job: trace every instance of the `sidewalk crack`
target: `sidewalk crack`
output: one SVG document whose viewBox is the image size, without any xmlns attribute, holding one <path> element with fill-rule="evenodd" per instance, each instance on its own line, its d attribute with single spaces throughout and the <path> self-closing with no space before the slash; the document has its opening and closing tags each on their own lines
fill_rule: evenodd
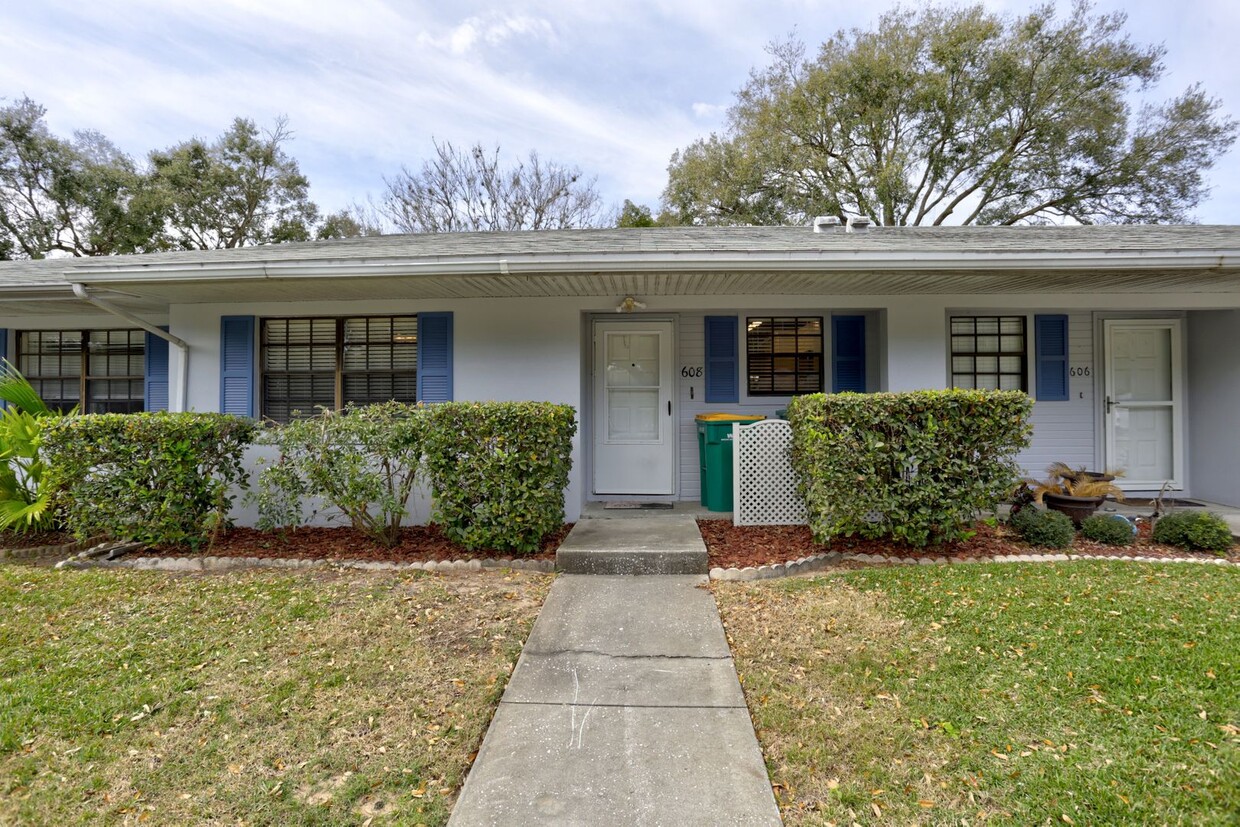
<svg viewBox="0 0 1240 827">
<path fill-rule="evenodd" d="M 546 657 L 553 657 L 569 655 L 595 655 L 608 658 L 617 659 L 646 660 L 710 660 L 731 661 L 731 655 L 671 655 L 649 654 L 617 654 L 595 649 L 563 649 L 539 651 L 531 651 L 527 649 L 522 655 Z"/>
</svg>

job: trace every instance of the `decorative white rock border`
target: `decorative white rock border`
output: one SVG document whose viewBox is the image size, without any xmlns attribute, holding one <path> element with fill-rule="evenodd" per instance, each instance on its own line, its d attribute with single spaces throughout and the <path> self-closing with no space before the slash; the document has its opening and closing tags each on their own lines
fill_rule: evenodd
<svg viewBox="0 0 1240 827">
<path fill-rule="evenodd" d="M 945 557 L 905 557 L 860 553 L 844 553 L 833 551 L 800 558 L 783 563 L 741 568 L 713 567 L 709 573 L 709 579 L 723 581 L 750 581 L 781 578 L 825 569 L 837 563 L 851 560 L 864 563 L 896 565 L 957 565 L 989 562 L 1010 563 L 1066 562 L 1081 560 L 1104 560 L 1153 563 L 1189 563 L 1240 566 L 1240 561 L 1233 562 L 1223 558 L 1123 556 L 1054 553 L 982 556 L 960 559 Z"/>
<path fill-rule="evenodd" d="M 554 561 L 513 558 L 483 559 L 478 558 L 404 563 L 376 561 L 220 556 L 208 556 L 198 557 L 140 557 L 128 559 L 107 560 L 86 558 L 66 560 L 60 567 L 79 568 L 125 568 L 129 569 L 180 572 L 209 571 L 226 571 L 253 568 L 291 569 L 330 568 L 372 571 L 408 571 L 451 572 L 505 569 L 550 573 L 554 571 Z"/>
</svg>

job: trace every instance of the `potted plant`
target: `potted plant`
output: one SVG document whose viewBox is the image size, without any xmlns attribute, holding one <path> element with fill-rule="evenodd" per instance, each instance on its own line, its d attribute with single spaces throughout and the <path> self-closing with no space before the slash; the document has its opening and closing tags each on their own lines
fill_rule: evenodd
<svg viewBox="0 0 1240 827">
<path fill-rule="evenodd" d="M 1109 495 L 1119 501 L 1124 501 L 1124 492 L 1113 482 L 1123 471 L 1091 472 L 1079 467 L 1075 469 L 1062 462 L 1057 462 L 1048 467 L 1048 479 L 1044 481 L 1029 479 L 1024 480 L 1026 496 L 1032 495 L 1032 501 L 1066 514 L 1078 528 L 1085 519 L 1094 513 Z"/>
</svg>

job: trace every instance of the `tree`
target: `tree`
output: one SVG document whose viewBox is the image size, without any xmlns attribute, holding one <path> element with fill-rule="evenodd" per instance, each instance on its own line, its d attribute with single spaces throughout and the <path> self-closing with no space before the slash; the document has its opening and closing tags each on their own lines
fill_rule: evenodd
<svg viewBox="0 0 1240 827">
<path fill-rule="evenodd" d="M 45 108 L 26 97 L 0 110 L 0 259 L 13 257 L 42 258 L 53 250 L 78 256 L 141 252 L 159 249 L 162 216 L 159 205 L 132 160 L 97 132 L 82 131 L 67 141 L 52 134 L 44 122 Z"/>
<path fill-rule="evenodd" d="M 615 227 L 620 228 L 644 228 L 656 226 L 656 221 L 649 206 L 634 204 L 630 199 L 625 199 L 617 217 Z"/>
<path fill-rule="evenodd" d="M 648 206 L 635 204 L 630 200 L 626 199 L 620 209 L 615 215 L 615 227 L 622 228 L 667 227 L 694 223 L 690 221 L 682 220 L 681 216 L 665 211 L 660 212 L 656 218 Z"/>
<path fill-rule="evenodd" d="M 317 217 L 317 207 L 308 199 L 309 180 L 301 173 L 297 161 L 288 155 L 284 145 L 293 138 L 284 118 L 277 119 L 273 130 L 261 133 L 253 121 L 237 117 L 229 130 L 209 145 L 198 137 L 161 152 L 151 152 L 152 180 L 167 210 L 170 244 L 181 249 L 233 248 L 260 243 L 309 240 Z"/>
<path fill-rule="evenodd" d="M 813 215 L 861 214 L 887 225 L 960 223 L 1005 224 L 1055 221 L 1096 222 L 1183 222 L 1208 191 L 1203 175 L 1236 139 L 1236 122 L 1220 114 L 1220 103 L 1195 84 L 1171 101 L 1132 108 L 1130 99 L 1156 84 L 1163 74 L 1163 47 L 1135 45 L 1124 32 L 1125 14 L 1093 15 L 1089 3 L 1079 0 L 1062 21 L 1049 3 L 1015 19 L 990 13 L 981 6 L 890 10 L 872 31 L 838 32 L 810 60 L 795 40 L 771 47 L 772 64 L 754 72 L 730 109 L 727 133 L 699 140 L 671 157 L 664 210 L 696 223 L 804 223 Z"/>
<path fill-rule="evenodd" d="M 382 235 L 379 219 L 369 215 L 366 209 L 357 205 L 327 215 L 318 226 L 314 237 L 319 240 L 338 239 Z"/>
<path fill-rule="evenodd" d="M 499 146 L 488 152 L 479 142 L 466 151 L 456 149 L 450 142 L 434 142 L 435 156 L 424 163 L 417 173 L 405 168 L 393 178 L 384 180 L 386 189 L 378 205 L 379 211 L 403 233 L 561 229 L 593 227 L 601 225 L 601 199 L 595 188 L 596 180 L 583 178 L 581 170 L 541 159 L 536 152 L 530 152 L 527 160 L 510 167 L 501 167 Z"/>
</svg>

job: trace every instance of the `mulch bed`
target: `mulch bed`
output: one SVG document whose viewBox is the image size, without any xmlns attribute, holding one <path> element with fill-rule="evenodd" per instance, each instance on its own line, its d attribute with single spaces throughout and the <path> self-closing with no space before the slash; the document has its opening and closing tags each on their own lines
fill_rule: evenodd
<svg viewBox="0 0 1240 827">
<path fill-rule="evenodd" d="M 540 551 L 535 554 L 523 554 L 509 550 L 468 550 L 446 538 L 437 526 L 412 526 L 401 529 L 400 542 L 391 548 L 379 545 L 351 527 L 300 527 L 284 533 L 264 532 L 251 528 L 234 528 L 225 533 L 212 547 L 194 552 L 176 548 L 153 548 L 127 555 L 133 557 L 193 557 L 200 556 L 338 560 L 407 563 L 452 560 L 516 558 L 553 561 L 556 550 L 574 524 L 570 523 L 544 538 Z"/>
<path fill-rule="evenodd" d="M 74 538 L 70 533 L 59 531 L 46 531 L 23 533 L 9 532 L 0 532 L 0 548 L 4 549 L 15 550 L 37 548 L 47 546 L 56 546 L 74 542 Z"/>
<path fill-rule="evenodd" d="M 710 567 L 741 568 L 777 564 L 831 551 L 846 553 L 907 557 L 941 557 L 961 559 L 989 557 L 1000 555 L 1034 554 L 1055 551 L 1028 546 L 1004 525 L 992 526 L 982 522 L 976 525 L 977 534 L 969 540 L 922 548 L 899 545 L 887 540 L 867 540 L 855 538 L 841 538 L 827 545 L 815 543 L 807 526 L 734 526 L 730 520 L 697 520 L 707 545 Z M 1105 557 L 1127 556 L 1156 558 L 1187 557 L 1218 559 L 1217 555 L 1205 552 L 1192 552 L 1151 542 L 1149 525 L 1140 525 L 1138 538 L 1131 547 L 1116 547 L 1077 538 L 1072 548 L 1062 550 L 1067 553 Z M 1234 547 L 1227 557 L 1232 560 L 1240 560 L 1240 549 Z"/>
</svg>

